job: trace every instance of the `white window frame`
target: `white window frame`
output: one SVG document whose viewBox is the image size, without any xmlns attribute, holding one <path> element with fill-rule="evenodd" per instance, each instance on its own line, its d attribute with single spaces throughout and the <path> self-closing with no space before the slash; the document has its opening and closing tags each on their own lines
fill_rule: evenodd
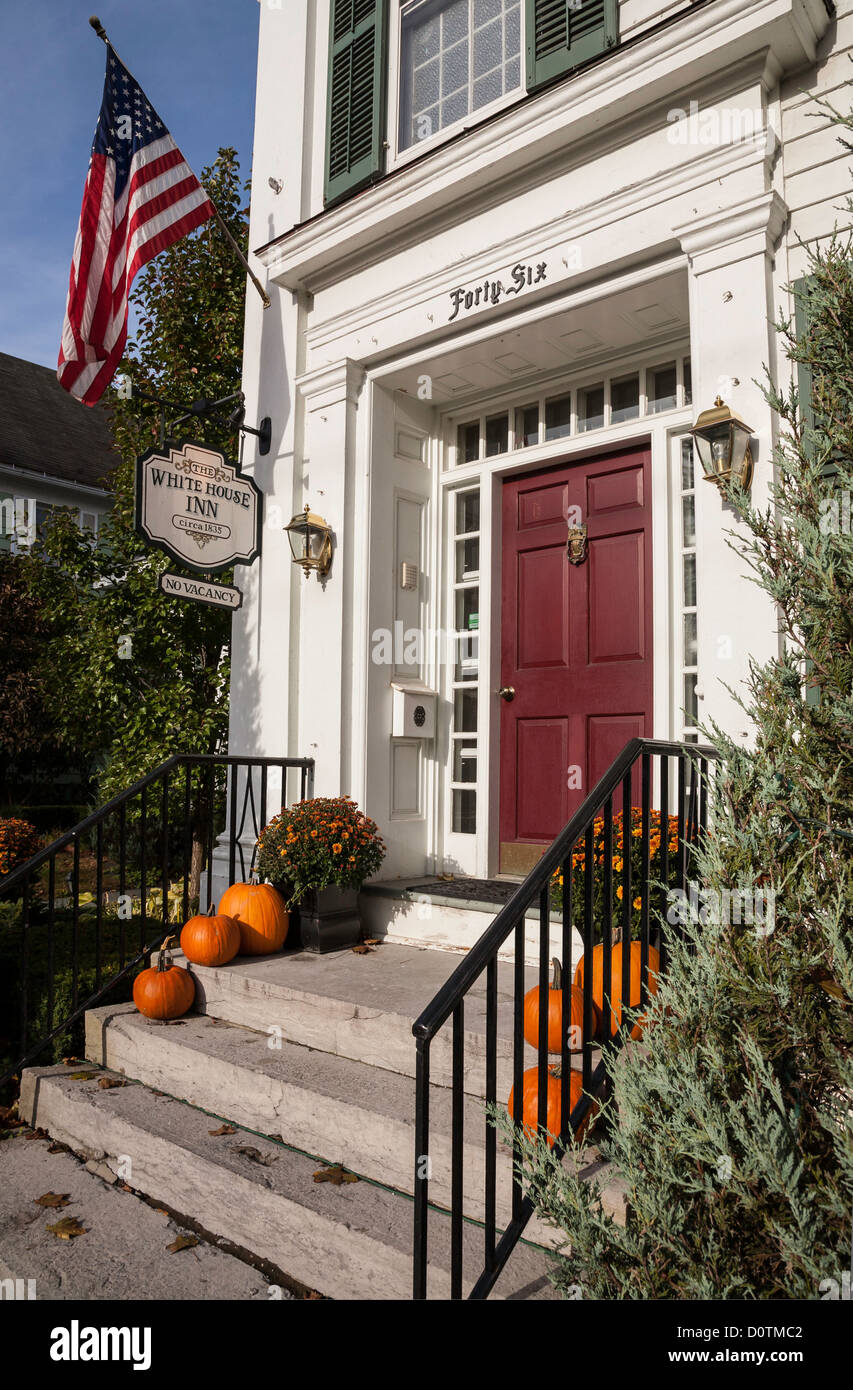
<svg viewBox="0 0 853 1390">
<path fill-rule="evenodd" d="M 441 129 L 427 139 L 419 141 L 405 149 L 400 149 L 400 101 L 403 15 L 432 0 L 392 0 L 392 13 L 389 28 L 387 112 L 386 144 L 388 172 L 408 164 L 425 153 L 442 145 L 463 131 L 471 128 L 497 113 L 516 103 L 527 95 L 525 59 L 525 7 L 527 0 L 520 0 L 520 79 L 519 86 L 454 123 Z"/>
</svg>

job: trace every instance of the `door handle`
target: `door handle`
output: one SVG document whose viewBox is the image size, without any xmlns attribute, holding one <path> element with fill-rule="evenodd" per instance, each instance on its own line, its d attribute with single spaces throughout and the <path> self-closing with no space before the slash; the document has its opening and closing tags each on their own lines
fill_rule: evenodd
<svg viewBox="0 0 853 1390">
<path fill-rule="evenodd" d="M 495 692 L 499 697 L 508 702 L 511 702 L 515 697 L 515 688 L 511 686 L 502 686 L 499 690 Z"/>
</svg>

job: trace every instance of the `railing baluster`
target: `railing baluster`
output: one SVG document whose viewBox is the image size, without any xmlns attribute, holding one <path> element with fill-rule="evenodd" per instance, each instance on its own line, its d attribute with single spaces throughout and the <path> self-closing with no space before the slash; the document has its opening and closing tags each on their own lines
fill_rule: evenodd
<svg viewBox="0 0 853 1390">
<path fill-rule="evenodd" d="M 119 922 L 119 959 L 120 969 L 124 968 L 126 960 L 126 922 L 127 918 L 126 907 L 127 890 L 126 879 L 126 804 L 122 803 L 119 809 L 119 880 L 117 909 Z"/>
<path fill-rule="evenodd" d="M 162 780 L 161 799 L 161 886 L 164 935 L 168 936 L 170 932 L 169 905 L 168 893 L 169 889 L 169 847 L 168 824 L 169 788 L 169 774 L 165 773 Z"/>
<path fill-rule="evenodd" d="M 521 1125 L 523 1114 L 523 1077 L 524 1063 L 523 1010 L 525 978 L 524 962 L 525 954 L 525 920 L 523 910 L 515 926 L 513 976 L 513 1111 L 512 1118 L 516 1125 Z M 521 1149 L 514 1138 L 513 1145 L 512 1199 L 512 1219 L 517 1219 L 520 1213 L 523 1195 L 522 1187 L 517 1168 L 521 1160 Z"/>
<path fill-rule="evenodd" d="M 678 828 L 678 839 L 676 861 L 676 887 L 682 891 L 686 891 L 686 845 L 685 841 L 686 829 L 685 806 L 685 758 L 682 753 L 677 759 L 678 773 L 677 800 Z"/>
<path fill-rule="evenodd" d="M 590 820 L 585 833 L 584 848 L 584 911 L 583 934 L 584 959 L 583 1004 L 583 1039 L 591 1039 L 593 1035 L 592 1016 L 593 991 L 594 914 L 594 821 Z M 592 1073 L 591 1049 L 584 1046 L 582 1078 L 584 1091 L 588 1089 Z"/>
<path fill-rule="evenodd" d="M 100 989 L 102 977 L 102 928 L 103 906 L 103 821 L 96 826 L 96 903 L 95 946 L 96 964 L 95 985 L 96 989 Z"/>
<path fill-rule="evenodd" d="M 208 780 L 208 810 L 207 851 L 206 860 L 208 899 L 212 902 L 214 897 L 213 890 L 213 862 L 214 836 L 215 796 L 215 777 L 216 773 L 215 764 L 211 763 Z M 208 904 L 203 904 L 205 909 Z"/>
<path fill-rule="evenodd" d="M 143 788 L 141 794 L 140 819 L 140 922 L 139 951 L 145 950 L 147 936 L 147 870 L 146 853 L 147 825 L 147 788 Z"/>
<path fill-rule="evenodd" d="M 48 938 L 47 949 L 48 985 L 47 1018 L 47 1029 L 48 1033 L 52 1032 L 54 1024 L 54 956 L 56 868 L 56 856 L 52 854 L 49 861 L 48 884 L 48 905 L 47 928 Z"/>
<path fill-rule="evenodd" d="M 29 1024 L 28 1014 L 29 994 L 29 925 L 31 880 L 28 874 L 24 881 L 21 903 L 21 957 L 20 1023 L 21 1052 L 25 1052 L 27 1048 Z"/>
<path fill-rule="evenodd" d="M 183 884 L 182 901 L 182 921 L 186 922 L 189 916 L 189 884 L 191 871 L 193 838 L 192 831 L 192 777 L 190 764 L 185 764 L 184 794 L 184 833 L 182 839 L 182 880 Z M 199 911 L 205 911 L 208 905 L 199 903 Z"/>
<path fill-rule="evenodd" d="M 497 1130 L 487 1119 L 485 1127 L 485 1185 L 484 1198 L 485 1220 L 485 1267 L 488 1271 L 493 1266 L 496 1241 L 496 1183 L 497 1161 Z M 486 1104 L 495 1104 L 497 1099 L 497 976 L 498 964 L 496 954 L 487 965 L 486 976 Z"/>
<path fill-rule="evenodd" d="M 604 1051 L 611 1046 L 613 1029 L 612 1024 L 614 1016 L 612 1008 L 612 946 L 613 910 L 613 810 L 611 793 L 606 799 L 604 806 L 603 831 L 603 864 L 602 921 L 602 990 Z"/>
<path fill-rule="evenodd" d="M 260 808 L 261 830 L 267 825 L 267 778 L 268 770 L 265 762 L 261 768 Z M 282 772 L 283 781 L 286 774 L 284 768 Z"/>
<path fill-rule="evenodd" d="M 231 764 L 229 773 L 230 787 L 230 809 L 228 818 L 229 840 L 229 883 L 234 883 L 236 876 L 236 825 L 237 787 L 239 772 L 239 764 Z"/>
<path fill-rule="evenodd" d="M 632 856 L 633 852 L 632 773 L 628 772 L 623 782 L 622 813 L 622 856 L 623 870 L 622 881 L 623 893 L 621 923 L 621 976 L 622 1024 L 625 1024 L 625 1010 L 631 1001 L 630 977 L 631 971 L 631 951 L 633 908 L 633 873 Z"/>
<path fill-rule="evenodd" d="M 659 953 L 661 970 L 665 970 L 667 947 L 667 930 L 669 899 L 669 757 L 663 754 L 660 761 L 660 859 L 659 870 L 660 890 L 659 913 L 660 917 L 659 934 Z"/>
<path fill-rule="evenodd" d="M 80 837 L 76 835 L 74 841 L 72 880 L 72 1007 L 76 1009 L 78 1002 L 79 976 L 79 882 L 80 860 Z"/>
<path fill-rule="evenodd" d="M 452 1163 L 451 1186 L 451 1299 L 457 1300 L 462 1298 L 463 1252 L 463 1206 L 464 1082 L 464 1004 L 461 1000 L 454 1009 L 452 1023 Z"/>
<path fill-rule="evenodd" d="M 413 1278 L 413 1297 L 417 1300 L 427 1299 L 428 1228 L 429 1158 L 429 1113 L 430 1047 L 429 1040 L 418 1038 L 416 1044 L 415 1148 Z"/>
<path fill-rule="evenodd" d="M 640 976 L 641 982 L 640 1003 L 641 1007 L 646 1004 L 649 960 L 650 874 L 651 786 L 651 770 L 649 754 L 643 752 L 641 767 L 641 904 L 640 939 L 641 965 Z"/>
<path fill-rule="evenodd" d="M 549 889 L 547 883 L 539 895 L 539 959 L 538 982 L 539 996 L 537 1066 L 537 1123 L 542 1133 L 551 1129 L 548 1123 L 548 1081 L 549 1077 L 547 1037 L 548 1027 L 549 975 L 550 945 Z"/>
<path fill-rule="evenodd" d="M 560 1008 L 561 1013 L 560 1090 L 560 1114 L 559 1139 L 566 1140 L 569 1130 L 570 1104 L 570 1078 L 572 1063 L 572 1049 L 575 1039 L 572 1035 L 571 1006 L 572 970 L 573 862 L 571 852 L 562 864 L 563 891 L 562 913 L 561 948 L 562 971 Z"/>
</svg>

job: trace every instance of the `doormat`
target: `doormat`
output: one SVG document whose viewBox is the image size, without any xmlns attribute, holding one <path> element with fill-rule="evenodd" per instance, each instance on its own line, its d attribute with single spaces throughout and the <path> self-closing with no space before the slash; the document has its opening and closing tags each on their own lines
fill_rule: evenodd
<svg viewBox="0 0 853 1390">
<path fill-rule="evenodd" d="M 495 880 L 482 880 L 474 878 L 466 878 L 445 881 L 441 880 L 417 885 L 408 885 L 407 892 L 429 894 L 433 896 L 488 903 L 505 904 L 520 884 Z"/>
</svg>

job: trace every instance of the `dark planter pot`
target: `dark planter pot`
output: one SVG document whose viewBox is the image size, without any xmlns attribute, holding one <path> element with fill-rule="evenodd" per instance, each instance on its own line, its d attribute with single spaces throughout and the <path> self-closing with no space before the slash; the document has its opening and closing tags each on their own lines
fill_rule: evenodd
<svg viewBox="0 0 853 1390">
<path fill-rule="evenodd" d="M 361 938 L 361 921 L 358 908 L 358 890 L 354 888 L 343 888 L 331 886 L 317 890 L 307 890 L 298 904 L 298 923 L 302 949 L 318 953 L 324 953 L 349 948 L 357 944 Z"/>
</svg>

